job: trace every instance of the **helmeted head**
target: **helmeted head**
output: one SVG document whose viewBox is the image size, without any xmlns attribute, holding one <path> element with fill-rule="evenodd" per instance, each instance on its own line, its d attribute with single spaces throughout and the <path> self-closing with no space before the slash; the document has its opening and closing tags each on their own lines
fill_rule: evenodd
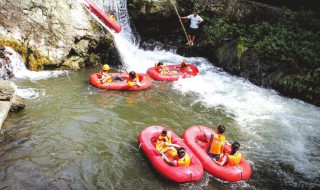
<svg viewBox="0 0 320 190">
<path fill-rule="evenodd" d="M 136 77 L 136 73 L 134 71 L 130 71 L 132 72 L 129 72 L 129 77 L 133 79 Z"/>
<path fill-rule="evenodd" d="M 225 131 L 225 127 L 223 125 L 219 125 L 217 128 L 217 131 L 221 134 L 223 134 Z"/>
<path fill-rule="evenodd" d="M 166 136 L 167 135 L 167 131 L 168 130 L 164 129 L 162 131 L 162 136 Z"/>
<path fill-rule="evenodd" d="M 102 66 L 102 70 L 105 71 L 111 70 L 110 69 L 110 68 L 108 64 L 106 64 Z"/>
<path fill-rule="evenodd" d="M 178 149 L 177 152 L 177 153 L 180 158 L 184 157 L 186 152 L 185 148 L 182 147 Z"/>
</svg>

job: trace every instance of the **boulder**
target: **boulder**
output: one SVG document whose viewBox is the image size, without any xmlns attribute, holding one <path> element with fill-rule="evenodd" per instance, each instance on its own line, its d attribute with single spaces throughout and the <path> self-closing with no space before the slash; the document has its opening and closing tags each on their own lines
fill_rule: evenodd
<svg viewBox="0 0 320 190">
<path fill-rule="evenodd" d="M 16 95 L 16 92 L 17 86 L 11 81 L 0 79 L 0 130 L 2 125 L 2 124 L 5 119 L 6 118 L 9 111 L 14 112 L 16 112 L 22 109 L 27 105 L 27 101 L 23 98 Z"/>
</svg>

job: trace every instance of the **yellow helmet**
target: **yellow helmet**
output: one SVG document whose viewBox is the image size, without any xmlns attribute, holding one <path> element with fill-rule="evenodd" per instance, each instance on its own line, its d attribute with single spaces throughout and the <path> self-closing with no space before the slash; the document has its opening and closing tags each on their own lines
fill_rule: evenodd
<svg viewBox="0 0 320 190">
<path fill-rule="evenodd" d="M 103 64 L 102 70 L 110 70 L 110 69 L 109 65 L 105 64 L 104 66 Z"/>
</svg>

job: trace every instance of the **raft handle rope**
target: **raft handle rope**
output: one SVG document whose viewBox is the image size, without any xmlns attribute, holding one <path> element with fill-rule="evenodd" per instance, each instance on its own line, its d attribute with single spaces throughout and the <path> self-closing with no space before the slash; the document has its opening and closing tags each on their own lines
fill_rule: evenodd
<svg viewBox="0 0 320 190">
<path fill-rule="evenodd" d="M 192 40 L 190 40 L 188 35 L 187 34 L 186 30 L 182 21 L 179 15 L 179 13 L 176 7 L 174 0 L 171 1 L 171 2 L 173 5 L 176 13 L 179 19 L 181 25 L 183 29 L 185 35 L 188 42 L 189 46 L 191 46 L 190 41 Z"/>
</svg>

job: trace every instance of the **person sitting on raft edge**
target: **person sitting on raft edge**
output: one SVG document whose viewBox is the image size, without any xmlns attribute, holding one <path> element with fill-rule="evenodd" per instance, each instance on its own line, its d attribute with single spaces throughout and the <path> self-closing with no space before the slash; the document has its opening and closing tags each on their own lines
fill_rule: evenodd
<svg viewBox="0 0 320 190">
<path fill-rule="evenodd" d="M 114 75 L 116 76 L 111 77 L 108 72 L 110 69 L 109 65 L 108 64 L 104 64 L 98 74 L 98 78 L 97 82 L 99 82 L 103 84 L 103 83 L 110 82 L 123 81 L 125 80 L 120 77 L 121 76 Z"/>
</svg>

